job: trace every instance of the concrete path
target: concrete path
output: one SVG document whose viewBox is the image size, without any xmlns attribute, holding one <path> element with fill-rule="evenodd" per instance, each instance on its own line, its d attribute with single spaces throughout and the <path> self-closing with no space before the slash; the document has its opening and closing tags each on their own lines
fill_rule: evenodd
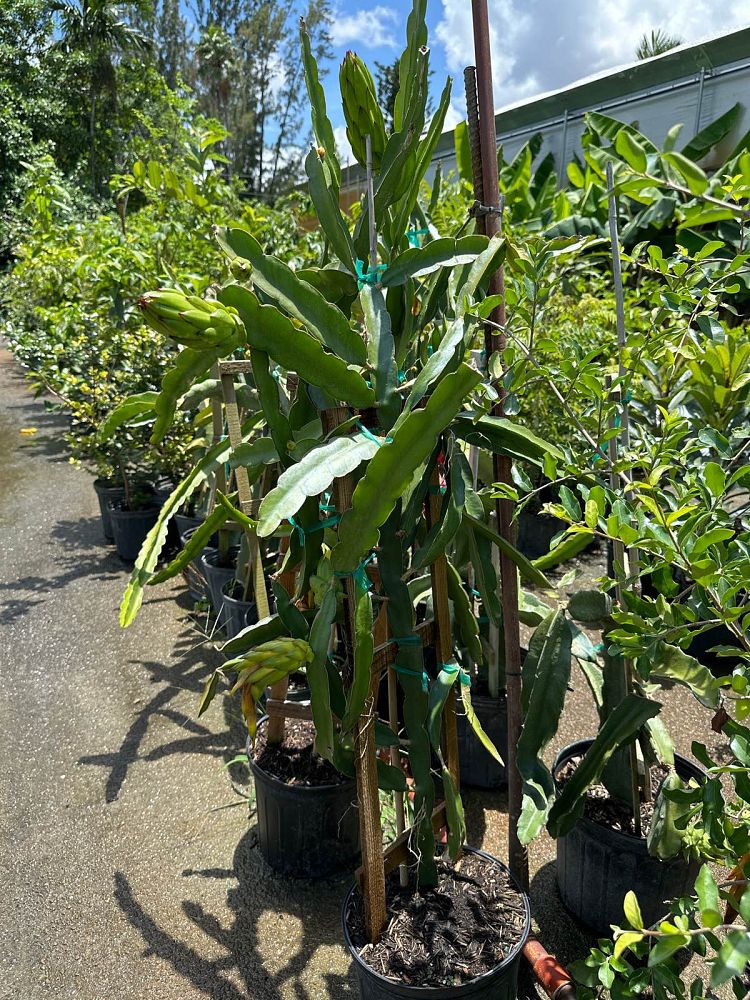
<svg viewBox="0 0 750 1000">
<path fill-rule="evenodd" d="M 245 1000 L 343 1000 L 357 995 L 349 960 L 341 946 L 339 907 L 349 879 L 322 883 L 286 882 L 270 875 L 255 846 L 254 820 L 242 795 L 253 795 L 240 767 L 224 768 L 243 743 L 242 726 L 225 700 L 196 722 L 198 693 L 217 656 L 190 623 L 181 584 L 149 592 L 136 624 L 124 632 L 117 625 L 117 609 L 128 571 L 102 539 L 92 477 L 68 464 L 62 437 L 66 423 L 33 398 L 7 353 L 0 351 L 0 940 L 0 1000 Z M 531 848 L 532 903 L 545 943 L 565 961 L 586 955 L 590 941 L 561 908 L 554 883 L 554 843 L 544 837 Z M 465 792 L 470 842 L 504 858 L 507 833 L 504 796 Z M 707 715 L 689 695 L 671 694 L 667 716 L 683 752 L 707 727 Z M 554 748 L 594 732 L 596 717 L 584 684 L 577 683 L 574 704 Z"/>
</svg>

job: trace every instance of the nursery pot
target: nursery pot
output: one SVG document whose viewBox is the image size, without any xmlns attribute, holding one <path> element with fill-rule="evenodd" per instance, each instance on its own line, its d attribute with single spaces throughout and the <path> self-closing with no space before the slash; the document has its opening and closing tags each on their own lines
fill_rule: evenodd
<svg viewBox="0 0 750 1000">
<path fill-rule="evenodd" d="M 182 573 L 187 584 L 189 596 L 195 601 L 204 601 L 209 597 L 201 559 L 203 554 L 213 550 L 210 546 L 206 546 L 196 557 L 192 559 Z M 193 526 L 180 535 L 181 544 L 184 549 L 197 528 Z"/>
<path fill-rule="evenodd" d="M 457 715 L 458 742 L 461 784 L 465 786 L 486 789 L 504 788 L 507 784 L 507 770 L 484 747 L 474 732 L 465 714 L 459 711 Z M 483 728 L 503 758 L 507 760 L 507 702 L 505 697 L 497 698 L 481 696 L 472 696 L 472 705 Z"/>
<path fill-rule="evenodd" d="M 274 872 L 290 877 L 323 878 L 353 867 L 359 853 L 359 818 L 356 803 L 356 784 L 353 779 L 334 785 L 310 786 L 286 784 L 258 766 L 253 759 L 251 746 L 248 740 L 247 749 L 249 765 L 254 778 L 260 852 Z"/>
<path fill-rule="evenodd" d="M 152 505 L 143 509 L 135 510 L 123 509 L 117 505 L 118 501 L 110 501 L 109 510 L 114 538 L 118 554 L 123 561 L 134 562 L 148 533 L 157 521 L 159 513 L 159 506 Z"/>
<path fill-rule="evenodd" d="M 232 639 L 242 631 L 245 627 L 258 621 L 257 608 L 255 602 L 241 600 L 231 596 L 236 586 L 234 575 L 231 580 L 223 585 L 221 599 L 222 605 L 221 620 L 227 639 Z"/>
<path fill-rule="evenodd" d="M 234 579 L 235 573 L 234 563 L 239 549 L 235 548 L 230 549 L 229 558 L 231 565 L 223 566 L 219 564 L 220 556 L 218 550 L 212 549 L 204 550 L 199 559 L 201 571 L 206 581 L 210 600 L 216 614 L 220 616 L 222 609 L 223 588 L 225 584 Z"/>
<path fill-rule="evenodd" d="M 181 538 L 191 529 L 199 527 L 204 521 L 204 517 L 199 517 L 175 513 L 173 519 Z"/>
<path fill-rule="evenodd" d="M 353 885 L 347 895 L 342 908 L 342 919 L 344 938 L 354 962 L 361 1000 L 395 1000 L 399 998 L 410 998 L 414 1000 L 487 1000 L 514 1000 L 517 995 L 517 981 L 523 948 L 529 935 L 531 923 L 529 900 L 516 881 L 502 862 L 481 850 L 465 847 L 464 852 L 478 855 L 508 872 L 512 884 L 524 901 L 525 925 L 523 935 L 510 954 L 497 966 L 489 972 L 458 985 L 441 987 L 421 987 L 399 983 L 384 977 L 370 967 L 360 955 L 352 942 L 348 926 L 348 919 L 357 885 Z"/>
<path fill-rule="evenodd" d="M 630 889 L 636 893 L 646 927 L 658 922 L 667 912 L 671 899 L 691 894 L 701 863 L 678 856 L 665 862 L 649 855 L 645 839 L 607 827 L 584 816 L 576 824 L 570 832 L 557 840 L 557 881 L 563 904 L 577 919 L 600 935 L 610 936 L 610 924 L 622 925 L 624 897 Z M 561 750 L 552 769 L 554 776 L 572 758 L 584 754 L 594 741 L 589 739 L 576 742 Z M 700 767 L 675 752 L 675 769 L 683 780 L 692 778 L 702 782 L 706 776 Z"/>
<path fill-rule="evenodd" d="M 124 487 L 113 485 L 111 481 L 104 479 L 98 478 L 94 480 L 93 485 L 97 496 L 100 512 L 102 528 L 105 539 L 109 541 L 113 541 L 114 537 L 110 514 L 109 503 L 121 500 L 125 494 Z"/>
</svg>

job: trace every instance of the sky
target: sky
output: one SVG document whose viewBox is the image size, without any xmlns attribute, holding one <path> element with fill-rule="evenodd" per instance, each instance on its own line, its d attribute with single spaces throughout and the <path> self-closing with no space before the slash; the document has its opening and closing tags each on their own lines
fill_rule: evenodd
<svg viewBox="0 0 750 1000">
<path fill-rule="evenodd" d="M 587 76 L 634 60 L 637 44 L 644 33 L 658 28 L 689 43 L 725 31 L 750 25 L 750 0 L 489 0 L 496 108 L 557 88 Z M 348 154 L 338 88 L 338 65 L 348 49 L 355 50 L 374 72 L 374 62 L 389 63 L 399 56 L 404 44 L 406 19 L 411 6 L 411 0 L 337 0 L 332 32 L 335 58 L 325 81 L 329 114 L 336 129 L 337 142 L 344 161 Z M 428 0 L 429 44 L 434 90 L 439 93 L 448 74 L 454 78 L 453 99 L 446 126 L 451 126 L 464 117 L 463 68 L 474 62 L 470 0 Z"/>
</svg>

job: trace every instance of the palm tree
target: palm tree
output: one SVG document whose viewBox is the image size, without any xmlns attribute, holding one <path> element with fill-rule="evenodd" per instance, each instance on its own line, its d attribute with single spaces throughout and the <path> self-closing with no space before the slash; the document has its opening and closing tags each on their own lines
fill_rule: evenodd
<svg viewBox="0 0 750 1000">
<path fill-rule="evenodd" d="M 106 88 L 115 97 L 116 84 L 115 61 L 121 56 L 134 51 L 147 51 L 151 46 L 150 40 L 125 20 L 128 7 L 139 7 L 139 1 L 122 3 L 111 0 L 55 0 L 50 7 L 56 17 L 60 36 L 53 46 L 64 53 L 85 55 L 89 69 L 89 155 L 93 195 L 97 195 L 97 181 L 95 143 L 97 119 L 97 99 Z"/>
<path fill-rule="evenodd" d="M 645 60 L 662 54 L 682 44 L 682 39 L 678 37 L 669 35 L 660 29 L 651 30 L 650 37 L 647 33 L 643 35 L 636 50 L 636 55 L 639 60 Z"/>
</svg>

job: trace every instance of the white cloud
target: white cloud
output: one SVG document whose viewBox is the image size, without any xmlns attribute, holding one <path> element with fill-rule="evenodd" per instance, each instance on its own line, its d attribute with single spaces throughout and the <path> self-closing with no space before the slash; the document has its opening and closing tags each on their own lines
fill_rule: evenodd
<svg viewBox="0 0 750 1000">
<path fill-rule="evenodd" d="M 750 0 L 731 0 L 720 4 L 712 0 L 594 0 L 578 0 L 574 3 L 565 3 L 560 0 L 489 0 L 496 108 L 532 95 L 561 87 L 580 78 L 635 59 L 635 49 L 643 34 L 657 28 L 688 42 L 750 24 Z M 474 62 L 471 11 L 469 3 L 442 0 L 443 11 L 436 33 L 445 50 L 448 70 L 459 75 L 465 66 Z"/>
<path fill-rule="evenodd" d="M 343 167 L 353 164 L 355 160 L 349 140 L 347 136 L 345 126 L 339 126 L 334 128 L 334 137 L 337 151 L 340 162 Z"/>
<path fill-rule="evenodd" d="M 393 29 L 399 24 L 399 16 L 396 9 L 383 5 L 378 5 L 368 10 L 363 10 L 347 15 L 341 13 L 340 9 L 336 11 L 331 28 L 331 38 L 334 46 L 346 46 L 358 43 L 370 48 L 387 47 L 394 47 L 398 44 Z"/>
</svg>

